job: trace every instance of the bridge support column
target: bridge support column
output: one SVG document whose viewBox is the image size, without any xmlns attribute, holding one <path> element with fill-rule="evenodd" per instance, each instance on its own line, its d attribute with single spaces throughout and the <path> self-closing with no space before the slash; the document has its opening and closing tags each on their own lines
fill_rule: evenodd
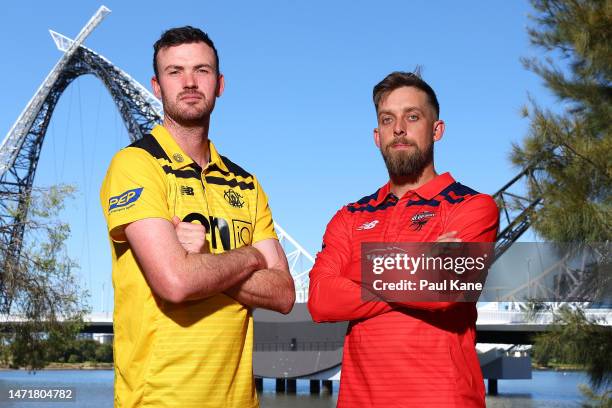
<svg viewBox="0 0 612 408">
<path fill-rule="evenodd" d="M 322 383 L 324 391 L 330 394 L 330 395 L 333 394 L 333 382 L 330 380 L 323 380 Z"/>
<path fill-rule="evenodd" d="M 297 387 L 297 380 L 295 379 L 287 379 L 286 381 L 287 389 L 287 393 L 294 394 L 296 393 Z"/>
<path fill-rule="evenodd" d="M 310 393 L 313 394 L 318 394 L 320 393 L 321 385 L 319 380 L 310 380 Z"/>
<path fill-rule="evenodd" d="M 285 379 L 279 378 L 277 378 L 276 381 L 276 392 L 279 393 L 284 393 L 286 388 L 286 383 Z"/>
<path fill-rule="evenodd" d="M 256 378 L 255 379 L 255 387 L 258 392 L 262 392 L 263 390 L 263 378 L 258 377 Z"/>
<path fill-rule="evenodd" d="M 491 395 L 497 395 L 498 393 L 498 381 L 497 379 L 489 378 L 488 381 L 488 394 Z"/>
</svg>

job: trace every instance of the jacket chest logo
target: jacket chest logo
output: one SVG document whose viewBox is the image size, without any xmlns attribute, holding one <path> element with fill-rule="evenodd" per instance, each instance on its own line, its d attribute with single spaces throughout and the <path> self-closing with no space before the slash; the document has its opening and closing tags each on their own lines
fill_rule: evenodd
<svg viewBox="0 0 612 408">
<path fill-rule="evenodd" d="M 418 213 L 414 215 L 411 219 L 411 227 L 410 225 L 411 230 L 416 231 L 420 231 L 423 227 L 429 220 L 431 218 L 435 216 L 435 213 L 428 211 L 423 211 L 425 212 Z"/>
<path fill-rule="evenodd" d="M 224 191 L 224 198 L 228 204 L 229 204 L 233 207 L 238 208 L 242 208 L 244 205 L 244 201 L 243 196 L 232 189 L 230 187 L 230 189 Z"/>
<path fill-rule="evenodd" d="M 188 186 L 180 186 L 181 195 L 188 195 L 193 196 L 194 194 L 194 190 L 192 187 Z"/>
<path fill-rule="evenodd" d="M 366 230 L 373 229 L 379 222 L 379 220 L 372 220 L 374 221 L 364 223 L 358 227 L 357 226 L 357 230 Z"/>
</svg>

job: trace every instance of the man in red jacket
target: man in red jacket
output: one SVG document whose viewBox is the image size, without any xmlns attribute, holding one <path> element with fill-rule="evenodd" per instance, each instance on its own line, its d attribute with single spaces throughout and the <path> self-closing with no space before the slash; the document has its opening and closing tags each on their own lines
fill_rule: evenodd
<svg viewBox="0 0 612 408">
<path fill-rule="evenodd" d="M 434 91 L 418 74 L 395 71 L 374 87 L 373 96 L 378 125 L 374 132 L 374 141 L 380 149 L 389 173 L 389 181 L 374 193 L 341 208 L 328 224 L 323 240 L 323 246 L 310 273 L 309 310 L 315 322 L 350 321 L 344 345 L 338 407 L 485 407 L 484 383 L 475 349 L 475 325 L 477 314 L 474 302 L 412 302 L 364 301 L 360 279 L 361 244 L 365 242 L 494 242 L 497 233 L 499 218 L 497 206 L 491 197 L 477 192 L 455 181 L 449 173 L 436 174 L 433 157 L 433 144 L 442 138 L 446 124 L 439 118 L 439 105 Z"/>
</svg>

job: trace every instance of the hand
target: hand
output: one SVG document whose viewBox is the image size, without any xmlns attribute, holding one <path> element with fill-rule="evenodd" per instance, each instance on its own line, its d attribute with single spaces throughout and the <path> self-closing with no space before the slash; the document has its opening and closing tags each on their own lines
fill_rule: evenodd
<svg viewBox="0 0 612 408">
<path fill-rule="evenodd" d="M 455 244 L 453 243 L 460 243 L 462 242 L 461 238 L 457 238 L 458 231 L 451 231 L 441 234 L 436 240 L 437 245 L 433 245 L 430 251 L 429 256 L 435 257 L 448 256 L 458 256 L 457 251 L 463 250 L 463 246 Z M 445 245 L 446 242 L 449 245 Z"/>
<path fill-rule="evenodd" d="M 456 237 L 458 233 L 457 231 L 451 231 L 441 235 L 437 238 L 435 242 L 462 242 L 462 240 L 461 239 Z"/>
<path fill-rule="evenodd" d="M 265 257 L 260 250 L 253 246 L 248 246 L 241 248 L 248 252 L 252 258 L 254 263 L 256 264 L 255 270 L 258 270 L 267 269 L 269 266 L 267 262 Z"/>
<path fill-rule="evenodd" d="M 179 242 L 188 253 L 210 253 L 208 242 L 206 239 L 206 229 L 203 225 L 195 223 L 181 222 L 180 217 L 174 216 L 172 220 Z"/>
</svg>

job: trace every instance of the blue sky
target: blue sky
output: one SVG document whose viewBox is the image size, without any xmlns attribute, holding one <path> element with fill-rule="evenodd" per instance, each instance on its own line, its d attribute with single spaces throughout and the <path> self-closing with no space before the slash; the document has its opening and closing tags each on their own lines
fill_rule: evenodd
<svg viewBox="0 0 612 408">
<path fill-rule="evenodd" d="M 222 153 L 257 175 L 268 194 L 275 219 L 314 256 L 327 222 L 339 207 L 373 192 L 388 179 L 384 165 L 371 137 L 376 123 L 371 97 L 372 87 L 391 71 L 423 66 L 423 76 L 436 90 L 447 129 L 435 151 L 437 172 L 451 171 L 457 180 L 479 191 L 492 194 L 518 172 L 507 159 L 512 143 L 523 139 L 529 122 L 519 115 L 530 94 L 543 105 L 552 106 L 555 102 L 538 77 L 524 69 L 519 59 L 542 53 L 529 45 L 526 30 L 530 8 L 526 1 L 435 2 L 423 1 L 313 1 L 291 2 L 278 0 L 254 2 L 160 1 L 135 2 L 111 1 L 12 2 L 3 6 L 1 34 L 4 58 L 0 68 L 0 130 L 2 138 L 60 56 L 48 33 L 49 28 L 73 38 L 102 3 L 113 11 L 84 43 L 149 88 L 153 44 L 165 28 L 189 24 L 207 30 L 219 49 L 221 69 L 226 76 L 226 89 L 213 114 L 210 136 Z M 67 249 L 81 266 L 77 273 L 92 295 L 90 303 L 95 311 L 111 308 L 110 250 L 98 198 L 99 187 L 112 154 L 129 143 L 127 133 L 107 91 L 96 78 L 89 76 L 76 80 L 62 95 L 47 133 L 35 182 L 38 187 L 62 182 L 75 184 L 79 191 L 62 216 L 73 228 Z"/>
</svg>

